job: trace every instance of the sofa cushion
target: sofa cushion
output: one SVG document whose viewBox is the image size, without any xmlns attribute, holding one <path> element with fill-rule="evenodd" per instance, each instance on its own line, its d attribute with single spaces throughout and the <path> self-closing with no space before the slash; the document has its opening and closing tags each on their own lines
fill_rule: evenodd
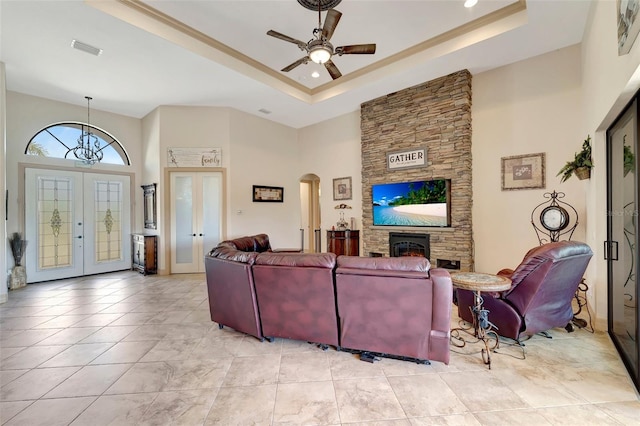
<svg viewBox="0 0 640 426">
<path fill-rule="evenodd" d="M 331 269 L 335 267 L 336 263 L 336 255 L 333 253 L 281 253 L 265 252 L 258 255 L 256 259 L 256 264 L 259 265 L 284 266 L 293 267 L 307 267 L 326 268 Z"/>
<path fill-rule="evenodd" d="M 429 260 L 423 257 L 412 256 L 394 257 L 367 257 L 345 256 L 338 256 L 337 261 L 338 267 L 363 269 L 380 270 L 428 272 L 430 268 L 430 264 Z"/>
</svg>

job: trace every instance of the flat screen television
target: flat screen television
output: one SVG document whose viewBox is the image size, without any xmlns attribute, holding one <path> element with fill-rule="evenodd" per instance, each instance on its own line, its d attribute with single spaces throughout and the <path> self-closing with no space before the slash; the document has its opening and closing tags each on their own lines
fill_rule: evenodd
<svg viewBox="0 0 640 426">
<path fill-rule="evenodd" d="M 373 226 L 439 227 L 451 227 L 450 212 L 451 183 L 449 179 L 430 180 L 395 183 L 376 184 L 372 186 L 373 212 Z"/>
</svg>

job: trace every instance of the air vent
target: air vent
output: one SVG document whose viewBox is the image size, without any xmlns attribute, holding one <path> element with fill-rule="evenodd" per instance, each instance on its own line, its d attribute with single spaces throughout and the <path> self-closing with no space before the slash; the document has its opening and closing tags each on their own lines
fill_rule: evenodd
<svg viewBox="0 0 640 426">
<path fill-rule="evenodd" d="M 76 40 L 73 40 L 71 44 L 72 47 L 76 49 L 80 50 L 93 55 L 98 56 L 103 52 L 103 50 Z"/>
</svg>

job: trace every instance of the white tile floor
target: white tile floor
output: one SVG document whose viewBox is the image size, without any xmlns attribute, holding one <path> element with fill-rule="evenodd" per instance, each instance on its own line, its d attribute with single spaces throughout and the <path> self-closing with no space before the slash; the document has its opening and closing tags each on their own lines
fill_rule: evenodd
<svg viewBox="0 0 640 426">
<path fill-rule="evenodd" d="M 144 276 L 131 271 L 32 285 L 9 293 L 9 301 L 0 307 L 0 420 L 3 425 L 290 425 L 562 425 L 640 425 L 640 400 L 607 334 L 599 332 L 552 330 L 553 340 L 537 336 L 526 342 L 526 359 L 517 359 L 518 351 L 503 345 L 499 354 L 493 354 L 491 371 L 483 364 L 479 354 L 466 355 L 453 353 L 449 366 L 438 362 L 426 365 L 388 359 L 366 364 L 350 353 L 320 349 L 305 342 L 279 340 L 264 343 L 226 328 L 222 330 L 210 321 L 204 275 Z"/>
</svg>

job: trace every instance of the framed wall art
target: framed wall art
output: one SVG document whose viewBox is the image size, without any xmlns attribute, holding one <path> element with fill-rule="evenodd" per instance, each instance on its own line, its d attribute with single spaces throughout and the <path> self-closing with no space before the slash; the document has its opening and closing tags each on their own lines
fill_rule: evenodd
<svg viewBox="0 0 640 426">
<path fill-rule="evenodd" d="M 618 54 L 620 56 L 629 53 L 640 31 L 640 20 L 637 15 L 640 8 L 640 0 L 617 0 L 617 14 Z"/>
<path fill-rule="evenodd" d="M 502 190 L 537 189 L 545 188 L 545 153 L 530 154 L 506 157 L 501 158 L 501 176 Z"/>
<path fill-rule="evenodd" d="M 352 199 L 352 177 L 342 177 L 333 179 L 333 200 L 348 200 Z"/>
<path fill-rule="evenodd" d="M 253 202 L 283 202 L 283 196 L 284 188 L 282 187 L 265 186 L 257 185 L 253 185 Z"/>
</svg>

